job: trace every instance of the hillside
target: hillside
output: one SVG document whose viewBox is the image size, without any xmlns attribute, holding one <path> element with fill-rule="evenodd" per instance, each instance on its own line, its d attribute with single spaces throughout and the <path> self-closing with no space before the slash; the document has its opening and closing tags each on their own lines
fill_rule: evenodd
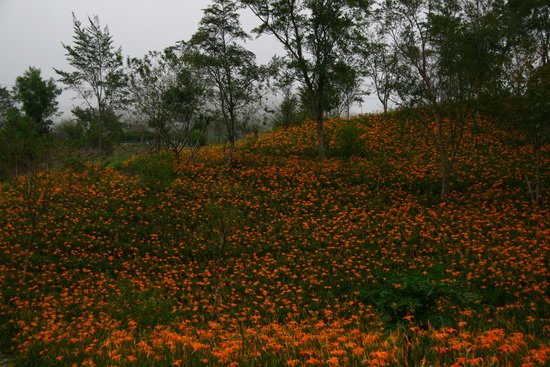
<svg viewBox="0 0 550 367">
<path fill-rule="evenodd" d="M 112 165 L 81 164 L 0 185 L 0 346 L 20 366 L 298 366 L 302 365 L 351 366 L 543 366 L 550 360 L 549 335 L 548 203 L 531 204 L 523 176 L 531 171 L 530 146 L 486 120 L 466 121 L 449 197 L 440 200 L 437 157 L 421 123 L 375 115 L 327 122 L 330 157 L 320 163 L 315 157 L 314 125 L 305 125 L 245 138 L 239 145 L 239 165 L 227 167 L 222 146 L 204 147 L 195 162 L 175 164 L 169 154 L 143 155 Z M 544 167 L 549 167 L 548 147 L 544 147 Z M 541 177 L 548 183 L 548 170 Z"/>
</svg>

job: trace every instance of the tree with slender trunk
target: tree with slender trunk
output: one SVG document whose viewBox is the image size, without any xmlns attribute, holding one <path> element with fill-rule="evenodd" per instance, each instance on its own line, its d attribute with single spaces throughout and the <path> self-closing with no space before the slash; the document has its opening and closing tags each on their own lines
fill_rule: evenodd
<svg viewBox="0 0 550 367">
<path fill-rule="evenodd" d="M 190 158 L 192 158 L 200 146 L 211 114 L 208 108 L 209 84 L 197 68 L 193 68 L 185 59 L 188 47 L 184 42 L 168 48 L 161 52 L 150 52 L 141 59 L 135 58 L 128 60 L 128 66 L 132 72 L 130 78 L 130 100 L 137 113 L 146 118 L 147 124 L 153 131 L 157 140 L 155 144 L 157 148 L 164 147 L 175 153 L 175 159 L 180 160 L 182 151 L 186 148 L 190 148 Z"/>
<path fill-rule="evenodd" d="M 402 103 L 411 107 L 424 109 L 428 111 L 434 126 L 427 129 L 438 154 L 441 178 L 441 198 L 448 195 L 453 166 L 457 156 L 460 139 L 462 135 L 463 118 L 455 108 L 462 105 L 465 99 L 465 85 L 459 65 L 460 48 L 457 43 L 461 35 L 462 10 L 457 2 L 442 0 L 386 0 L 379 10 L 382 31 L 389 35 L 392 45 L 397 52 L 398 67 L 402 70 L 397 88 L 397 92 Z"/>
<path fill-rule="evenodd" d="M 9 90 L 4 87 L 0 87 L 0 128 L 4 127 L 5 124 L 8 119 L 9 114 L 15 109 L 13 97 Z"/>
<path fill-rule="evenodd" d="M 17 77 L 16 80 L 13 95 L 15 100 L 21 104 L 21 108 L 25 115 L 34 122 L 36 131 L 40 136 L 50 132 L 50 128 L 53 122 L 51 118 L 57 112 L 58 104 L 56 98 L 61 94 L 61 90 L 55 84 L 53 79 L 44 80 L 41 76 L 41 72 L 39 68 L 29 67 L 22 76 Z"/>
<path fill-rule="evenodd" d="M 327 113 L 336 107 L 334 97 L 341 81 L 351 71 L 348 67 L 349 56 L 353 53 L 352 45 L 364 27 L 362 23 L 367 5 L 366 1 L 324 0 L 241 0 L 257 17 L 262 24 L 254 30 L 258 36 L 263 34 L 272 35 L 283 45 L 286 52 L 286 67 L 293 71 L 301 84 L 304 98 L 316 123 L 318 153 L 320 160 L 326 156 L 326 146 L 324 130 L 324 120 Z"/>
<path fill-rule="evenodd" d="M 107 27 L 102 28 L 98 17 L 88 18 L 89 26 L 85 26 L 73 15 L 74 42 L 73 46 L 63 44 L 68 62 L 74 69 L 74 71 L 63 71 L 54 69 L 60 77 L 60 81 L 80 96 L 90 110 L 94 112 L 98 127 L 98 141 L 99 149 L 103 150 L 104 130 L 105 119 L 110 119 L 109 115 L 123 107 L 127 96 L 127 77 L 124 72 L 124 66 L 121 48 L 116 49 L 113 44 L 113 39 Z"/>
<path fill-rule="evenodd" d="M 364 74 L 372 80 L 372 85 L 378 99 L 382 105 L 384 114 L 388 112 L 390 102 L 394 102 L 392 98 L 395 95 L 400 76 L 395 50 L 392 50 L 390 46 L 379 40 L 380 41 L 370 43 L 363 49 L 361 53 L 364 59 Z"/>
<path fill-rule="evenodd" d="M 204 15 L 199 24 L 199 28 L 189 42 L 190 47 L 194 49 L 189 59 L 197 68 L 204 70 L 213 82 L 216 97 L 214 99 L 226 130 L 226 139 L 229 144 L 228 163 L 232 164 L 235 159 L 235 144 L 238 132 L 243 126 L 242 114 L 247 108 L 261 100 L 260 90 L 262 70 L 256 64 L 254 53 L 245 49 L 241 44 L 251 37 L 241 28 L 238 11 L 240 7 L 234 0 L 214 0 L 211 5 L 204 9 Z"/>
<path fill-rule="evenodd" d="M 550 125 L 548 121 L 550 109 L 550 7 L 546 1 L 515 1 L 508 3 L 504 12 L 507 27 L 504 36 L 508 45 L 505 63 L 505 75 L 508 82 L 506 86 L 508 92 L 511 97 L 503 101 L 503 109 L 509 111 L 505 118 L 512 121 L 513 129 L 523 133 L 516 136 L 525 136 L 525 142 L 531 146 L 533 152 L 526 156 L 523 167 L 523 174 L 531 200 L 535 203 L 540 203 L 543 197 L 544 147 L 550 139 Z"/>
</svg>

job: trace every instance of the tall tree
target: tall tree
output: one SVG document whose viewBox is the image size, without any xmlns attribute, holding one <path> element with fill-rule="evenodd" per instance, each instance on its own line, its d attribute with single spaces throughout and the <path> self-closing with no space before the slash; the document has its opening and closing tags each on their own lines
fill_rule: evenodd
<svg viewBox="0 0 550 367">
<path fill-rule="evenodd" d="M 39 135 L 43 135 L 50 132 L 50 127 L 53 123 L 50 118 L 57 112 L 58 107 L 58 103 L 56 99 L 61 93 L 61 89 L 56 86 L 53 79 L 46 80 L 42 79 L 40 68 L 29 67 L 22 76 L 17 77 L 13 93 L 14 98 L 21 103 L 21 108 L 25 115 L 32 120 Z"/>
<path fill-rule="evenodd" d="M 533 61 L 538 66 L 545 65 L 550 62 L 550 5 L 547 0 L 509 0 L 506 5 L 509 15 L 506 20 L 507 20 L 509 34 L 514 38 L 510 41 L 519 43 L 533 51 L 535 57 Z"/>
<path fill-rule="evenodd" d="M 504 2 L 500 0 L 478 0 L 474 2 L 464 2 L 462 6 L 463 12 L 461 30 L 455 43 L 459 47 L 455 48 L 456 55 L 454 65 L 458 69 L 461 80 L 466 90 L 469 100 L 473 102 L 469 107 L 476 112 L 480 109 L 481 105 L 486 105 L 502 96 L 504 92 L 503 82 L 505 69 L 504 64 L 509 43 L 506 39 L 506 22 L 503 13 Z"/>
<path fill-rule="evenodd" d="M 99 149 L 103 149 L 104 132 L 103 125 L 113 112 L 117 112 L 123 105 L 126 100 L 127 93 L 126 89 L 127 79 L 124 70 L 122 53 L 120 48 L 115 48 L 108 27 L 102 28 L 98 17 L 88 18 L 89 24 L 85 26 L 73 15 L 73 25 L 74 33 L 72 46 L 63 44 L 68 62 L 76 70 L 72 71 L 63 71 L 55 69 L 60 77 L 60 81 L 70 89 L 76 92 L 93 112 L 97 121 L 99 138 Z"/>
<path fill-rule="evenodd" d="M 402 70 L 397 90 L 400 100 L 405 104 L 416 108 L 420 107 L 428 110 L 434 124 L 434 129 L 428 129 L 439 156 L 441 177 L 441 197 L 446 196 L 449 192 L 449 186 L 454 162 L 458 153 L 459 140 L 462 130 L 461 118 L 453 111 L 453 107 L 460 106 L 467 96 L 466 84 L 461 76 L 459 45 L 462 29 L 462 9 L 456 0 L 386 0 L 380 9 L 383 32 L 388 34 L 392 45 L 397 51 L 399 69 Z"/>
<path fill-rule="evenodd" d="M 260 87 L 262 70 L 256 64 L 254 53 L 245 49 L 241 44 L 251 37 L 241 28 L 238 11 L 240 7 L 234 0 L 214 0 L 211 5 L 204 9 L 204 15 L 199 24 L 199 28 L 188 43 L 196 50 L 191 59 L 195 66 L 204 70 L 213 82 L 216 96 L 214 100 L 221 114 L 226 131 L 229 148 L 228 163 L 234 162 L 235 145 L 238 129 L 243 127 L 243 118 L 242 113 L 252 105 L 261 100 Z"/>
<path fill-rule="evenodd" d="M 287 67 L 293 71 L 301 83 L 307 105 L 316 121 L 316 125 L 319 157 L 324 158 L 326 151 L 324 129 L 324 119 L 328 111 L 336 107 L 334 97 L 341 81 L 349 77 L 351 69 L 347 67 L 352 44 L 363 18 L 363 12 L 367 7 L 367 1 L 329 0 L 240 0 L 260 19 L 261 25 L 254 31 L 259 35 L 268 34 L 273 36 L 285 47 Z"/>
<path fill-rule="evenodd" d="M 309 110 L 300 102 L 300 96 L 296 87 L 296 79 L 294 73 L 285 67 L 285 60 L 279 57 L 273 57 L 268 66 L 269 74 L 268 82 L 270 91 L 272 92 L 275 98 L 281 101 L 268 110 L 272 115 L 272 121 L 273 127 L 279 127 L 286 128 L 300 123 L 308 119 L 311 119 Z"/>
<path fill-rule="evenodd" d="M 508 50 L 505 67 L 509 97 L 502 102 L 503 109 L 508 113 L 504 117 L 512 122 L 513 130 L 519 130 L 524 139 L 518 138 L 518 143 L 522 141 L 531 146 L 531 153 L 524 156 L 523 175 L 532 201 L 536 203 L 541 201 L 543 192 L 542 187 L 543 183 L 542 176 L 544 169 L 543 148 L 550 139 L 550 125 L 547 120 L 550 112 L 550 6 L 546 0 L 530 0 L 526 1 L 510 0 L 503 12 L 507 27 L 506 39 Z"/>
<path fill-rule="evenodd" d="M 154 131 L 157 141 L 157 149 L 164 145 L 174 153 L 178 160 L 184 147 L 191 147 L 191 158 L 200 145 L 209 120 L 207 99 L 208 93 L 207 82 L 198 69 L 192 67 L 183 56 L 189 51 L 186 43 L 181 43 L 176 46 L 170 47 L 161 52 L 150 52 L 141 59 L 129 59 L 129 66 L 131 71 L 130 82 L 131 100 L 137 111 L 146 118 L 148 126 Z"/>
<path fill-rule="evenodd" d="M 362 86 L 363 80 L 359 69 L 359 65 L 355 65 L 351 63 L 340 63 L 338 70 L 335 74 L 334 85 L 332 89 L 332 94 L 333 98 L 329 104 L 333 106 L 327 115 L 340 116 L 344 115 L 349 118 L 351 114 L 351 109 L 354 104 L 363 102 L 363 97 L 366 93 Z"/>
<path fill-rule="evenodd" d="M 8 114 L 14 109 L 14 103 L 13 98 L 9 90 L 4 87 L 0 87 L 0 129 L 4 126 L 8 118 Z"/>
<path fill-rule="evenodd" d="M 38 69 L 30 67 L 22 76 L 17 78 L 12 94 L 4 88 L 0 88 L 0 157 L 0 178 L 23 173 L 31 173 L 42 167 L 49 160 L 52 140 L 48 134 L 52 123 L 50 117 L 54 115 L 57 110 L 57 97 L 61 91 L 55 85 L 53 79 L 43 80 Z"/>
<path fill-rule="evenodd" d="M 395 50 L 392 50 L 391 46 L 379 39 L 378 42 L 370 42 L 361 52 L 364 58 L 363 73 L 372 80 L 372 85 L 378 99 L 382 105 L 384 113 L 387 113 L 390 104 L 393 100 L 392 98 L 396 93 L 397 87 L 399 83 L 400 75 Z"/>
</svg>

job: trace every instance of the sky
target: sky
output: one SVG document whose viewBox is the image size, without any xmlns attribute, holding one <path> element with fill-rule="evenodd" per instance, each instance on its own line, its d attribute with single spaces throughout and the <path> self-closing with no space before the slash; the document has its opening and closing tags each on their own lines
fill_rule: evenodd
<svg viewBox="0 0 550 367">
<path fill-rule="evenodd" d="M 21 76 L 30 65 L 41 69 L 43 78 L 58 78 L 53 69 L 71 70 L 65 58 L 65 51 L 61 43 L 72 45 L 73 29 L 72 13 L 86 25 L 88 16 L 98 15 L 102 26 L 107 25 L 116 47 L 120 46 L 125 56 L 140 57 L 152 50 L 160 50 L 180 40 L 188 40 L 196 30 L 202 15 L 202 9 L 208 6 L 210 0 L 0 0 L 0 85 L 11 89 L 17 76 Z M 246 44 L 247 48 L 256 53 L 258 63 L 267 63 L 274 54 L 283 54 L 283 48 L 272 38 L 263 36 Z M 73 105 L 79 104 L 72 93 L 65 91 L 58 100 L 60 111 L 65 112 L 60 118 L 67 118 Z M 247 10 L 242 10 L 241 21 L 244 31 L 249 31 L 257 25 L 257 18 Z M 366 112 L 377 107 L 371 98 L 361 107 L 357 107 L 356 112 Z"/>
</svg>

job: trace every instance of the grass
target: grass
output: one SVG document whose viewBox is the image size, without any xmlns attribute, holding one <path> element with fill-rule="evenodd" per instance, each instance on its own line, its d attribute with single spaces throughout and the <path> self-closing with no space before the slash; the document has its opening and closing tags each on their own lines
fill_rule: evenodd
<svg viewBox="0 0 550 367">
<path fill-rule="evenodd" d="M 315 147 L 314 127 L 308 124 L 248 138 L 240 143 L 238 160 L 247 163 L 227 168 L 221 147 L 204 147 L 195 163 L 177 165 L 169 155 L 141 155 L 109 165 L 81 164 L 77 167 L 41 173 L 35 183 L 32 207 L 43 208 L 33 230 L 18 179 L 0 187 L 0 345 L 19 366 L 299 366 L 303 365 L 380 366 L 468 366 L 544 366 L 550 358 L 548 343 L 548 212 L 545 205 L 532 205 L 522 181 L 522 169 L 529 154 L 506 144 L 506 134 L 485 120 L 476 124 L 484 128 L 472 140 L 468 122 L 453 180 L 453 194 L 444 201 L 437 197 L 438 170 L 436 153 L 422 137 L 422 125 L 375 116 L 348 121 L 334 120 L 327 123 L 330 158 L 321 162 L 312 157 Z"/>
</svg>

